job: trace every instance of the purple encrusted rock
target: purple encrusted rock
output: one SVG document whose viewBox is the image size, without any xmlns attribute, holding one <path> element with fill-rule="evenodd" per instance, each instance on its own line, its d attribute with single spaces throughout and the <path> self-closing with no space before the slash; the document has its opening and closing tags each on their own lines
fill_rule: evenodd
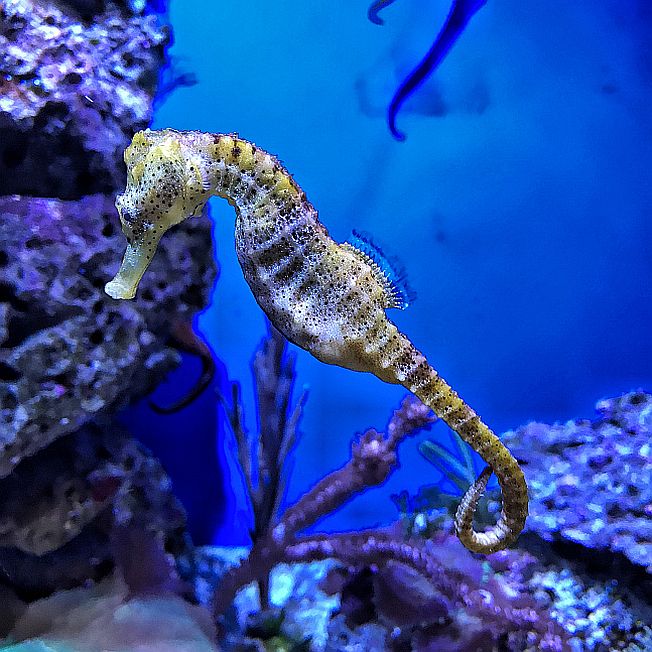
<svg viewBox="0 0 652 652">
<path fill-rule="evenodd" d="M 110 193 L 124 183 L 125 170 L 122 155 L 134 132 L 147 126 L 152 118 L 152 103 L 170 31 L 155 13 L 141 15 L 130 2 L 40 2 L 36 0 L 7 0 L 0 4 L 0 124 L 0 195 L 17 194 L 71 199 L 98 192 Z"/>
<path fill-rule="evenodd" d="M 598 418 L 592 421 L 582 420 L 552 425 L 533 423 L 505 434 L 504 440 L 522 464 L 530 492 L 530 514 L 525 527 L 547 541 L 568 542 L 600 551 L 622 554 L 634 564 L 643 567 L 652 574 L 652 410 L 652 395 L 639 391 L 616 398 L 602 400 L 597 404 Z"/>
<path fill-rule="evenodd" d="M 95 581 L 107 574 L 115 560 L 129 585 L 134 584 L 140 592 L 160 592 L 179 585 L 173 560 L 190 552 L 185 530 L 186 518 L 184 509 L 173 494 L 170 480 L 158 461 L 120 427 L 89 425 L 55 443 L 20 463 L 12 474 L 0 480 L 0 573 L 4 584 L 10 586 L 24 599 L 31 600 L 45 596 L 58 589 L 75 587 L 90 579 Z M 126 560 L 139 559 L 140 567 L 129 565 Z M 157 556 L 158 545 L 162 553 Z"/>
<path fill-rule="evenodd" d="M 0 478 L 8 474 L 21 460 L 34 454 L 62 435 L 72 433 L 89 420 L 125 405 L 130 400 L 151 390 L 179 360 L 178 352 L 165 345 L 175 321 L 187 321 L 206 304 L 215 276 L 209 218 L 205 217 L 189 220 L 179 227 L 175 237 L 163 240 L 136 301 L 114 301 L 103 292 L 104 283 L 112 277 L 125 246 L 111 198 L 91 195 L 78 201 L 13 197 L 0 198 L 0 424 Z"/>
</svg>

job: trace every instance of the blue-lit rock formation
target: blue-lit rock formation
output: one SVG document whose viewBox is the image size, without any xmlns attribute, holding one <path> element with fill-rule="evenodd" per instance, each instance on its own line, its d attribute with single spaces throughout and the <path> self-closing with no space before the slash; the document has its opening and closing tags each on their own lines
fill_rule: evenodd
<svg viewBox="0 0 652 652">
<path fill-rule="evenodd" d="M 154 537 L 166 551 L 179 555 L 187 550 L 187 542 L 184 535 L 185 512 L 171 490 L 170 481 L 159 462 L 125 432 L 113 426 L 91 425 L 57 442 L 18 465 L 13 473 L 0 481 L 0 582 L 26 601 L 41 598 L 59 590 L 74 587 L 88 580 L 100 580 L 111 570 L 116 555 L 121 566 L 126 531 L 141 533 L 139 558 L 142 562 L 141 575 L 149 573 L 150 584 L 156 568 L 148 568 L 144 539 L 148 536 Z"/>
<path fill-rule="evenodd" d="M 2 432 L 0 439 L 0 477 L 4 476 L 23 458 L 34 453 L 58 437 L 73 432 L 89 419 L 124 406 L 130 399 L 150 391 L 178 361 L 178 353 L 165 345 L 173 321 L 188 319 L 204 305 L 215 275 L 211 260 L 210 226 L 207 217 L 191 221 L 155 262 L 158 270 L 136 303 L 116 304 L 101 291 L 106 278 L 110 277 L 121 245 L 112 198 L 96 195 L 74 201 L 21 197 L 0 197 L 0 262 L 2 273 L 0 304 L 0 400 Z M 165 271 L 170 265 L 180 272 L 171 280 Z"/>
<path fill-rule="evenodd" d="M 603 564 L 623 558 L 647 573 L 649 586 L 652 590 L 652 448 L 652 395 L 640 391 L 601 401 L 596 406 L 599 416 L 594 420 L 579 420 L 553 425 L 533 423 L 506 434 L 504 439 L 514 445 L 515 453 L 524 463 L 530 488 L 531 500 L 527 529 L 545 541 L 559 545 L 576 556 L 585 558 L 590 554 L 600 555 Z"/>
<path fill-rule="evenodd" d="M 42 2 L 31 0 L 9 0 L 0 6 L 0 127 L 0 194 L 14 193 L 70 199 L 97 192 L 111 193 L 123 182 L 124 172 L 122 153 L 133 132 L 148 125 L 152 116 L 152 104 L 160 69 L 164 63 L 164 50 L 169 40 L 169 29 L 154 14 L 142 15 L 122 3 L 104 2 Z"/>
<path fill-rule="evenodd" d="M 168 344 L 173 325 L 189 321 L 205 304 L 215 276 L 209 220 L 203 216 L 180 230 L 180 239 L 161 255 L 159 264 L 180 270 L 176 280 L 155 276 L 137 303 L 116 305 L 102 292 L 122 245 L 113 198 L 125 175 L 122 152 L 134 131 L 148 125 L 170 34 L 160 2 L 64 1 L 9 0 L 0 4 L 0 215 L 0 600 L 3 604 L 0 635 L 7 633 L 26 602 L 101 578 L 117 565 L 132 595 L 145 586 L 182 594 L 186 590 L 174 567 L 188 549 L 185 511 L 172 492 L 170 479 L 154 457 L 111 420 L 116 411 L 151 390 L 179 360 L 179 353 Z M 135 548 L 142 563 L 134 566 Z"/>
</svg>

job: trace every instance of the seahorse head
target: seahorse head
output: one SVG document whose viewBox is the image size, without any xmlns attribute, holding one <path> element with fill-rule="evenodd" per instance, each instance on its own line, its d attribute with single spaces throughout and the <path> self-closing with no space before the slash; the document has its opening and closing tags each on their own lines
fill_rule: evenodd
<svg viewBox="0 0 652 652">
<path fill-rule="evenodd" d="M 161 131 L 143 131 L 136 133 L 130 146 L 125 150 L 124 159 L 127 166 L 127 182 L 125 191 L 115 199 L 123 232 L 127 239 L 127 247 L 120 269 L 114 279 L 106 284 L 105 291 L 112 297 L 118 299 L 129 299 L 134 297 L 140 280 L 153 257 L 161 237 L 170 227 L 199 212 L 208 197 L 198 176 L 198 168 L 178 132 L 169 129 Z"/>
</svg>

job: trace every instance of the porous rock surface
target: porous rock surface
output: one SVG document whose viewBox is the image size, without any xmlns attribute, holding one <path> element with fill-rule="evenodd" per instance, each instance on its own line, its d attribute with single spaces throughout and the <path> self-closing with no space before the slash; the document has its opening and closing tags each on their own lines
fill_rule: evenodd
<svg viewBox="0 0 652 652">
<path fill-rule="evenodd" d="M 0 123 L 0 195 L 17 194 L 72 199 L 96 192 L 111 193 L 122 184 L 125 174 L 122 153 L 134 132 L 147 126 L 152 116 L 152 102 L 170 31 L 153 12 L 143 16 L 125 3 L 60 2 L 33 0 L 4 0 L 0 5 Z M 103 10 L 98 15 L 89 9 Z"/>
<path fill-rule="evenodd" d="M 190 543 L 185 530 L 185 515 L 158 460 L 109 421 L 112 413 L 151 390 L 180 359 L 168 341 L 175 322 L 187 322 L 206 304 L 215 276 L 209 219 L 205 216 L 184 223 L 162 242 L 135 301 L 114 301 L 102 290 L 118 269 L 126 244 L 113 203 L 126 181 L 123 153 L 134 132 L 149 124 L 170 30 L 163 22 L 165 0 L 0 0 L 0 317 L 0 571 L 0 637 L 6 633 L 27 602 L 105 577 L 115 565 L 132 594 L 151 591 L 189 595 L 176 570 L 189 558 Z"/>
<path fill-rule="evenodd" d="M 382 652 L 413 649 L 464 652 L 471 650 L 538 650 L 584 652 L 639 651 L 649 650 L 651 607 L 638 600 L 617 582 L 588 577 L 574 562 L 546 563 L 520 548 L 499 552 L 487 557 L 474 555 L 463 549 L 454 536 L 438 537 L 436 554 L 449 561 L 442 568 L 442 582 L 454 582 L 459 587 L 460 599 L 452 603 L 444 600 L 436 587 L 398 564 L 390 574 L 381 562 L 375 569 L 346 568 L 334 559 L 304 564 L 279 564 L 270 575 L 270 593 L 272 605 L 283 609 L 282 633 L 294 640 L 310 639 L 310 650 L 330 652 Z M 210 580 L 211 568 L 217 577 L 244 555 L 245 551 L 220 548 L 200 548 L 195 551 L 199 575 L 197 594 L 204 603 L 216 584 Z M 252 622 L 247 616 L 258 608 L 257 592 L 253 585 L 242 589 L 234 603 L 239 631 L 232 622 L 227 649 L 262 649 L 263 642 L 256 648 L 240 633 Z M 522 624 L 531 630 L 524 639 L 514 623 L 505 621 L 504 608 L 520 609 L 526 617 L 531 608 L 537 619 L 528 625 L 525 617 Z M 475 590 L 483 599 L 479 601 L 469 600 Z M 419 645 L 410 644 L 410 637 L 421 638 Z M 541 634 L 550 633 L 544 644 Z"/>
<path fill-rule="evenodd" d="M 559 542 L 623 556 L 633 564 L 652 574 L 652 420 L 652 395 L 639 391 L 600 401 L 596 407 L 599 417 L 594 420 L 580 420 L 554 425 L 532 423 L 504 435 L 504 441 L 522 462 L 531 498 L 526 530 L 549 542 Z"/>
<path fill-rule="evenodd" d="M 111 198 L 98 195 L 75 201 L 22 197 L 0 197 L 0 478 L 6 476 L 17 464 L 61 436 L 73 432 L 93 418 L 124 406 L 130 399 L 151 390 L 178 361 L 178 352 L 165 345 L 174 320 L 187 320 L 206 303 L 215 276 L 209 219 L 205 216 L 187 221 L 162 241 L 135 301 L 114 301 L 102 289 L 117 269 L 126 245 Z"/>
<path fill-rule="evenodd" d="M 0 582 L 28 600 L 45 596 L 58 589 L 73 587 L 89 579 L 100 579 L 110 570 L 116 553 L 116 543 L 131 545 L 136 538 L 115 537 L 116 528 L 143 531 L 159 540 L 163 550 L 176 556 L 184 554 L 189 546 L 185 537 L 185 511 L 173 494 L 170 481 L 158 461 L 142 446 L 114 426 L 101 426 L 94 424 L 83 428 L 73 435 L 61 439 L 37 454 L 21 462 L 12 474 L 0 481 Z M 129 551 L 145 565 L 149 561 L 142 548 Z"/>
</svg>

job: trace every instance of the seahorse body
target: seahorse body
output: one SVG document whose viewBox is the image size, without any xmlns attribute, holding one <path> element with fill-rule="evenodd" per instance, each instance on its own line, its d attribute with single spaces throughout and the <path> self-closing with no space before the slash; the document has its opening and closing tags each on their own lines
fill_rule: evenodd
<svg viewBox="0 0 652 652">
<path fill-rule="evenodd" d="M 455 520 L 459 538 L 468 549 L 489 554 L 512 543 L 523 528 L 527 512 L 527 489 L 522 471 L 505 446 L 427 362 L 425 358 L 386 316 L 386 310 L 398 304 L 394 290 L 374 261 L 349 243 L 337 244 L 330 236 L 303 192 L 276 158 L 237 136 L 168 130 L 138 132 L 124 155 L 129 174 L 126 191 L 115 200 L 128 244 L 121 268 L 113 281 L 107 283 L 106 292 L 114 298 L 132 298 L 162 234 L 171 226 L 199 212 L 212 194 L 226 198 L 236 209 L 235 241 L 238 259 L 255 298 L 270 320 L 287 338 L 322 361 L 358 371 L 368 371 L 386 382 L 402 385 L 423 401 L 481 455 L 488 466 L 461 501 Z M 503 493 L 503 509 L 497 524 L 484 532 L 473 531 L 473 514 L 492 470 L 496 474 Z"/>
</svg>

